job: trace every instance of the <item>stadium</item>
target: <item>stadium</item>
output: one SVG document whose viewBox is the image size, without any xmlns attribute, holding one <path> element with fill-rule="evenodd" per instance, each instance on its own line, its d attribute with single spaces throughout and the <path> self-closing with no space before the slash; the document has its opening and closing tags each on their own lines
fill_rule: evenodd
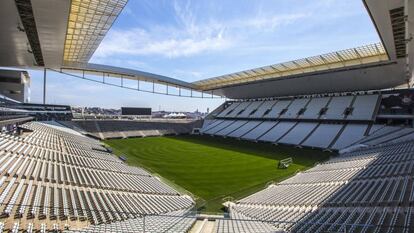
<svg viewBox="0 0 414 233">
<path fill-rule="evenodd" d="M 375 43 L 198 80 L 193 82 L 120 66 L 92 63 L 91 58 L 119 16 L 124 13 L 128 0 L 4 0 L 0 2 L 0 127 L 0 232 L 179 232 L 198 233 L 263 232 L 414 232 L 414 91 L 413 87 L 414 47 L 413 40 L 414 2 L 409 0 L 361 0 L 380 39 Z M 149 108 L 122 108 L 120 114 L 85 114 L 84 109 L 77 113 L 70 105 L 46 104 L 47 80 L 56 74 L 121 89 L 177 98 L 222 100 L 219 106 L 205 116 L 188 119 L 183 113 L 171 113 L 156 118 Z M 32 68 L 43 74 L 43 103 L 30 103 L 28 87 Z"/>
</svg>

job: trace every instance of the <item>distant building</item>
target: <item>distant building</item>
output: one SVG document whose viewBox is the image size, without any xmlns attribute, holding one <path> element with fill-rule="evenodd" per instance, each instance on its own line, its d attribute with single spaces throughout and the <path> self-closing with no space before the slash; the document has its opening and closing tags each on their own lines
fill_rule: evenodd
<svg viewBox="0 0 414 233">
<path fill-rule="evenodd" d="M 15 100 L 21 102 L 26 103 L 30 102 L 30 77 L 28 72 L 19 70 L 0 70 L 0 94 L 7 97 Z"/>
</svg>

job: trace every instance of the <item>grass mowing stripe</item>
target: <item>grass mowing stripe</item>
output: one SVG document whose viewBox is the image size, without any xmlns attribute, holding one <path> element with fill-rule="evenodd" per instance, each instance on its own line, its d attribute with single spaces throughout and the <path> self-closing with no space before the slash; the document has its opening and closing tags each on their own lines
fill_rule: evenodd
<svg viewBox="0 0 414 233">
<path fill-rule="evenodd" d="M 332 154 L 318 150 L 302 149 L 285 146 L 276 146 L 265 143 L 257 143 L 217 137 L 193 135 L 189 136 L 175 136 L 108 140 L 104 142 L 112 147 L 116 154 L 124 154 L 129 164 L 135 166 L 141 166 L 184 188 L 196 196 L 204 200 L 206 204 L 202 210 L 206 212 L 217 212 L 221 211 L 222 198 L 229 196 L 239 199 L 262 189 L 270 181 L 280 181 L 294 174 L 298 171 L 310 168 L 317 162 L 325 160 Z M 288 169 L 277 169 L 278 160 L 293 157 L 293 163 Z"/>
</svg>

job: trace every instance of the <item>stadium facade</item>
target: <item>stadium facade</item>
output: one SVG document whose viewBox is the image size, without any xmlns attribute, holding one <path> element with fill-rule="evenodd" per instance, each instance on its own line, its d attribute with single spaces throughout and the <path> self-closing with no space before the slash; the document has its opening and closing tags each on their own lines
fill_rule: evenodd
<svg viewBox="0 0 414 233">
<path fill-rule="evenodd" d="M 377 43 L 210 78 L 190 83 L 178 79 L 131 69 L 89 63 L 90 58 L 126 4 L 127 0 L 6 0 L 0 2 L 0 31 L 0 66 L 24 69 L 44 69 L 46 84 L 47 70 L 83 77 L 88 74 L 147 82 L 173 87 L 184 90 L 195 91 L 231 99 L 213 111 L 205 120 L 200 130 L 202 134 L 261 142 L 338 151 L 339 155 L 325 162 L 245 198 L 227 202 L 229 216 L 214 219 L 214 232 L 414 232 L 414 226 L 414 134 L 413 123 L 414 95 L 412 79 L 414 48 L 412 37 L 414 26 L 414 2 L 407 0 L 362 0 L 382 41 Z M 84 232 L 197 232 L 192 227 L 197 219 L 204 218 L 192 211 L 195 205 L 194 197 L 179 192 L 144 169 L 130 166 L 121 161 L 98 141 L 79 133 L 79 125 L 58 123 L 49 119 L 69 120 L 69 106 L 29 105 L 3 97 L 0 122 L 4 132 L 0 133 L 0 231 L 19 232 L 75 231 Z M 99 124 L 95 133 L 102 134 Z"/>
</svg>

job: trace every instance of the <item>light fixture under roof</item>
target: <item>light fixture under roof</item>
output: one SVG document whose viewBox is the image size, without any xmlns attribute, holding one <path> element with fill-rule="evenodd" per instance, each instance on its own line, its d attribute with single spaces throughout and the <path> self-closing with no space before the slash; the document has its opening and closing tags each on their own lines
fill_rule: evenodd
<svg viewBox="0 0 414 233">
<path fill-rule="evenodd" d="M 87 62 L 91 57 L 118 16 L 128 1 L 129 0 L 72 0 L 67 29 L 64 51 L 64 61 L 77 62 Z"/>
</svg>

